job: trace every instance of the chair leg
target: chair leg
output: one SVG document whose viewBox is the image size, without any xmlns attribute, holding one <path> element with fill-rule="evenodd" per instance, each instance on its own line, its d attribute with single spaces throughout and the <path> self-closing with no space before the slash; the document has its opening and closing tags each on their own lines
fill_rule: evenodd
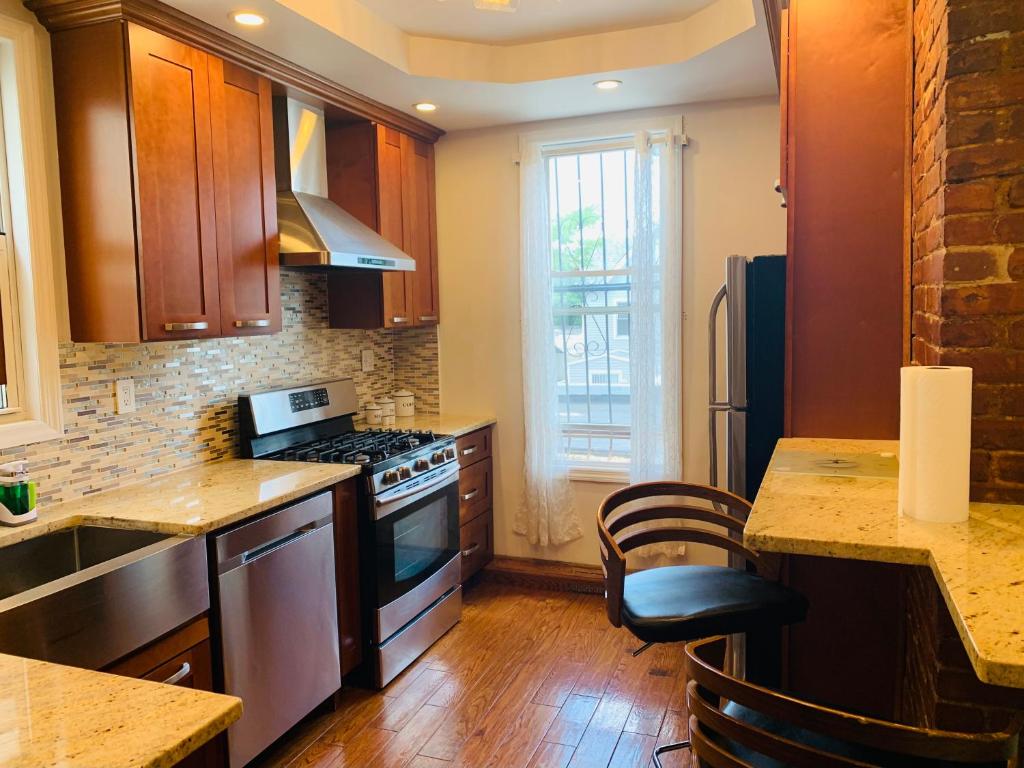
<svg viewBox="0 0 1024 768">
<path fill-rule="evenodd" d="M 690 740 L 686 740 L 678 742 L 660 746 L 655 748 L 653 755 L 653 762 L 657 768 L 664 768 L 659 756 L 663 754 L 683 749 L 688 749 L 692 746 Z"/>
<path fill-rule="evenodd" d="M 632 652 L 633 658 L 638 656 L 653 646 L 654 642 L 647 642 Z"/>
</svg>

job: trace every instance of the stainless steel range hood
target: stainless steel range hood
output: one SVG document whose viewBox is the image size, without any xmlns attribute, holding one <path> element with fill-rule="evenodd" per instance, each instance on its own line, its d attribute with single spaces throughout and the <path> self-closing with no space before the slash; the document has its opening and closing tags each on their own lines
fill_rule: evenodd
<svg viewBox="0 0 1024 768">
<path fill-rule="evenodd" d="M 324 115 L 322 111 L 290 98 L 275 99 L 274 118 L 275 150 L 278 156 L 278 220 L 280 236 L 280 262 L 282 267 L 323 269 L 332 268 L 352 268 L 385 271 L 415 271 L 415 260 L 327 198 L 326 145 Z M 285 173 L 282 155 L 288 156 L 288 167 Z"/>
</svg>

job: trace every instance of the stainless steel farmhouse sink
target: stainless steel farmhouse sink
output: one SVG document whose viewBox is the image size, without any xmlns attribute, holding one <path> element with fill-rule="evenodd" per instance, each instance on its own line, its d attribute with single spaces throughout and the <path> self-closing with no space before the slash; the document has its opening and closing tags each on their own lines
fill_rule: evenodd
<svg viewBox="0 0 1024 768">
<path fill-rule="evenodd" d="M 91 525 L 82 525 L 63 529 L 0 548 L 0 652 L 95 669 L 106 666 L 209 609 L 209 592 L 205 539 Z"/>
</svg>

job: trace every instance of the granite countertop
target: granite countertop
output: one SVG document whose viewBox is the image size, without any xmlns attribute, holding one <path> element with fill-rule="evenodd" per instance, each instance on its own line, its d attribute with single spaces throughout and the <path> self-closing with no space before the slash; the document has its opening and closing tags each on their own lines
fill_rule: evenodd
<svg viewBox="0 0 1024 768">
<path fill-rule="evenodd" d="M 361 466 L 350 465 L 229 459 L 204 464 L 148 479 L 142 482 L 47 507 L 40 507 L 38 521 L 20 527 L 0 529 L 0 547 L 58 529 L 81 524 L 94 524 L 175 534 L 202 535 L 324 489 L 361 473 Z"/>
<path fill-rule="evenodd" d="M 1024 689 L 1024 510 L 1024 506 L 971 503 L 969 522 L 956 524 L 922 522 L 898 515 L 898 441 L 784 439 L 779 442 L 745 529 L 744 542 L 754 549 L 779 553 L 857 559 L 930 567 L 980 681 Z"/>
<path fill-rule="evenodd" d="M 243 703 L 237 698 L 0 654 L 0 703 L 3 717 L 0 726 L 0 764 L 9 768 L 162 768 L 172 766 L 240 718 Z"/>
<path fill-rule="evenodd" d="M 412 429 L 459 437 L 483 428 L 494 425 L 497 421 L 494 417 L 474 415 L 460 415 L 445 412 L 438 415 L 417 415 L 410 417 L 396 418 L 396 429 Z"/>
</svg>

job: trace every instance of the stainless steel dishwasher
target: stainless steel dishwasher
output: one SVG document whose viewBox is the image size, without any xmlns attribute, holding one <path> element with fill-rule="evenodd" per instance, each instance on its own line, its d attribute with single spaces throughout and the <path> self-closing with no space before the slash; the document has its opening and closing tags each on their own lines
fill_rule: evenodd
<svg viewBox="0 0 1024 768">
<path fill-rule="evenodd" d="M 213 537 L 217 600 L 225 692 L 243 699 L 243 716 L 228 731 L 230 768 L 241 768 L 341 687 L 331 492 L 326 492 Z"/>
</svg>

